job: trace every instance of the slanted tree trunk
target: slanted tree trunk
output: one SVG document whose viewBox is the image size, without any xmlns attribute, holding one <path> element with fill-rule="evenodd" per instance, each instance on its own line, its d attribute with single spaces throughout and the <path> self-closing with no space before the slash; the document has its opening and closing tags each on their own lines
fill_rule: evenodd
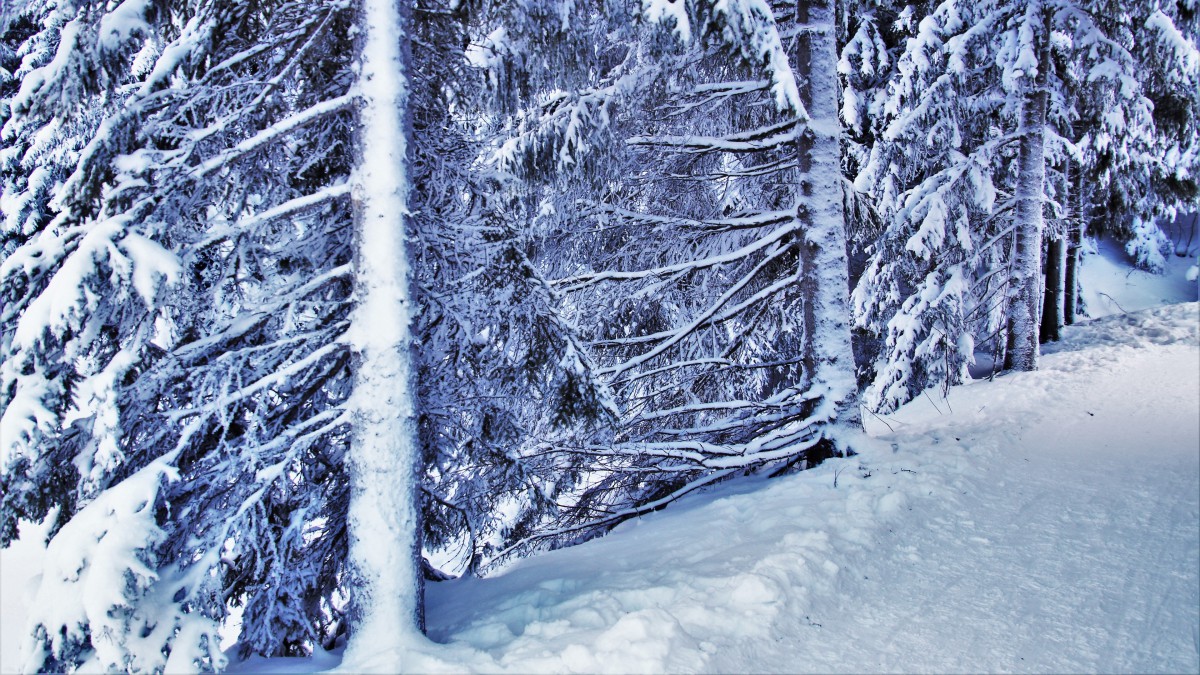
<svg viewBox="0 0 1200 675">
<path fill-rule="evenodd" d="M 1044 149 L 1046 134 L 1047 88 L 1047 68 L 1050 61 L 1048 37 L 1043 29 L 1037 38 L 1040 42 L 1038 75 L 1024 95 L 1020 117 L 1015 216 L 1016 222 L 1016 240 L 1011 276 L 1009 311 L 1010 348 L 1006 357 L 1006 367 L 1022 371 L 1036 370 L 1038 363 L 1042 264 L 1041 259 L 1042 237 L 1044 227 L 1043 200 L 1045 177 L 1045 160 Z"/>
<path fill-rule="evenodd" d="M 1062 237 L 1056 237 L 1049 240 L 1047 246 L 1047 255 L 1045 267 L 1045 285 L 1040 336 L 1040 343 L 1059 341 L 1062 322 L 1062 277 L 1063 259 L 1065 250 Z"/>
<path fill-rule="evenodd" d="M 355 354 L 355 383 L 349 406 L 354 431 L 349 453 L 351 491 L 349 513 L 351 583 L 350 642 L 345 659 L 359 668 L 404 669 L 395 659 L 421 638 L 423 611 L 418 496 L 419 448 L 416 436 L 412 385 L 410 272 L 405 233 L 408 213 L 408 149 L 410 130 L 408 118 L 408 9 L 398 0 L 361 0 L 359 25 L 365 31 L 360 43 L 362 67 L 359 83 L 361 102 L 354 192 L 357 259 L 355 273 L 356 305 L 347 337 Z M 388 662 L 371 661 L 374 654 Z"/>
<path fill-rule="evenodd" d="M 800 186 L 797 214 L 804 226 L 805 240 L 801 246 L 802 284 L 806 298 L 804 324 L 805 332 L 803 362 L 812 382 L 829 388 L 827 395 L 838 404 L 838 416 L 841 421 L 857 424 L 859 420 L 853 355 L 850 336 L 849 286 L 840 158 L 840 126 L 838 100 L 836 29 L 834 0 L 818 0 L 811 2 L 801 0 L 796 3 L 796 23 L 801 30 L 793 63 L 800 75 L 800 95 L 809 116 L 808 130 L 798 142 L 798 171 Z"/>
</svg>

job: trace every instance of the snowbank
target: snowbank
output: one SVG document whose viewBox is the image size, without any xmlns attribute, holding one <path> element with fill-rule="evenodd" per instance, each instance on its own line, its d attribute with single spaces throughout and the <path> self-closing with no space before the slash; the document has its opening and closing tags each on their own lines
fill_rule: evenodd
<svg viewBox="0 0 1200 675">
<path fill-rule="evenodd" d="M 1080 278 L 1084 303 L 1088 316 L 1096 318 L 1127 312 L 1134 312 L 1167 304 L 1199 300 L 1197 282 L 1188 279 L 1188 269 L 1197 263 L 1195 256 L 1182 257 L 1175 255 L 1166 255 L 1164 269 L 1161 275 L 1132 267 L 1131 260 L 1120 243 L 1110 238 L 1089 241 L 1082 260 Z"/>
</svg>

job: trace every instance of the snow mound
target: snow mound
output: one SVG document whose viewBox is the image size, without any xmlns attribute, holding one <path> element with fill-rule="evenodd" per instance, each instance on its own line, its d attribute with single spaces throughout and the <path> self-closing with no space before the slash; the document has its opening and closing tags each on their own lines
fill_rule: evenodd
<svg viewBox="0 0 1200 675">
<path fill-rule="evenodd" d="M 810 615 L 813 597 L 834 595 L 849 572 L 839 562 L 859 557 L 875 545 L 881 529 L 907 512 L 910 500 L 950 496 L 957 488 L 953 472 L 926 472 L 923 467 L 932 462 L 960 463 L 945 456 L 962 454 L 962 447 L 950 447 L 922 456 L 894 453 L 890 444 L 861 439 L 863 455 L 828 463 L 810 472 L 768 481 L 749 481 L 622 526 L 606 538 L 519 562 L 499 577 L 434 585 L 429 598 L 431 637 L 437 640 L 464 643 L 491 656 L 498 670 L 513 672 L 684 672 L 755 669 L 763 642 L 784 641 L 820 627 Z"/>
<path fill-rule="evenodd" d="M 1156 273 L 1134 267 L 1123 246 L 1114 239 L 1108 237 L 1097 240 L 1089 240 L 1085 248 L 1085 254 L 1080 270 L 1083 301 L 1088 316 L 1097 318 L 1119 313 L 1134 312 L 1167 304 L 1196 301 L 1200 299 L 1196 282 L 1188 278 L 1188 269 L 1197 262 L 1194 255 L 1184 256 L 1170 255 L 1165 258 L 1162 273 Z"/>
</svg>

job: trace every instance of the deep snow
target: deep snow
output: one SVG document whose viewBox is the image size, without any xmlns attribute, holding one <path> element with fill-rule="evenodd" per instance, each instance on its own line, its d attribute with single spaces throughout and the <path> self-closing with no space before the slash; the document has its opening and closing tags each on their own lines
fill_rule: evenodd
<svg viewBox="0 0 1200 675">
<path fill-rule="evenodd" d="M 423 671 L 594 672 L 716 671 L 837 672 L 902 671 L 1199 672 L 1200 657 L 1200 308 L 1194 302 L 1126 315 L 1118 314 L 1066 329 L 1063 341 L 1046 349 L 1039 372 L 1008 375 L 952 389 L 948 399 L 923 397 L 892 415 L 867 420 L 869 434 L 853 443 L 861 454 L 781 479 L 736 481 L 627 524 L 600 540 L 516 562 L 499 576 L 436 584 L 428 590 L 431 642 L 409 665 Z M 38 567 L 38 548 L 25 540 L 0 556 L 0 672 L 12 672 L 29 576 Z M 256 659 L 230 667 L 245 672 L 305 672 L 339 665 L 337 653 L 310 659 Z M 369 661 L 340 664 L 344 671 L 387 667 L 394 655 L 378 653 Z M 1124 306 L 1130 293 L 1111 287 L 1106 291 Z"/>
</svg>

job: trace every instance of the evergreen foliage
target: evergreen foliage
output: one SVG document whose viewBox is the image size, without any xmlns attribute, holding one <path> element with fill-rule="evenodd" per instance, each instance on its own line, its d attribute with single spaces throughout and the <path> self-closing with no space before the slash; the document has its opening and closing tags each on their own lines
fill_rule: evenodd
<svg viewBox="0 0 1200 675">
<path fill-rule="evenodd" d="M 415 549 L 410 572 L 431 579 L 488 572 L 513 557 L 598 536 L 618 523 L 736 474 L 803 467 L 845 448 L 837 428 L 858 421 L 850 328 L 856 329 L 862 404 L 889 412 L 931 386 L 959 383 L 980 349 L 1015 368 L 1036 368 L 1038 330 L 1073 318 L 1073 300 L 1061 318 L 1042 268 L 1074 255 L 1086 230 L 1118 233 L 1142 266 L 1161 267 L 1164 239 L 1155 221 L 1200 205 L 1200 9 L 1192 2 L 1064 0 L 962 2 L 626 0 L 404 0 L 397 20 L 398 70 L 372 82 L 363 43 L 373 17 L 359 0 L 27 0 L 0 9 L 0 546 L 13 542 L 20 521 L 51 521 L 48 558 L 25 644 L 29 670 L 162 672 L 223 669 L 220 629 L 240 613 L 239 655 L 301 656 L 344 639 L 387 586 L 367 587 L 359 544 L 375 534 L 352 516 L 366 486 L 384 495 L 419 489 L 419 517 L 402 524 Z M 400 149 L 395 267 L 373 274 L 364 237 L 368 144 L 387 142 Z M 412 460 L 420 476 L 363 471 L 362 440 L 395 422 L 417 439 L 375 462 Z M 372 86 L 402 83 L 399 138 L 367 138 Z M 413 384 L 369 378 L 363 326 L 404 329 L 381 349 Z M 375 282 L 402 298 L 403 309 L 369 316 Z M 367 422 L 366 409 L 384 410 L 388 425 Z"/>
</svg>

